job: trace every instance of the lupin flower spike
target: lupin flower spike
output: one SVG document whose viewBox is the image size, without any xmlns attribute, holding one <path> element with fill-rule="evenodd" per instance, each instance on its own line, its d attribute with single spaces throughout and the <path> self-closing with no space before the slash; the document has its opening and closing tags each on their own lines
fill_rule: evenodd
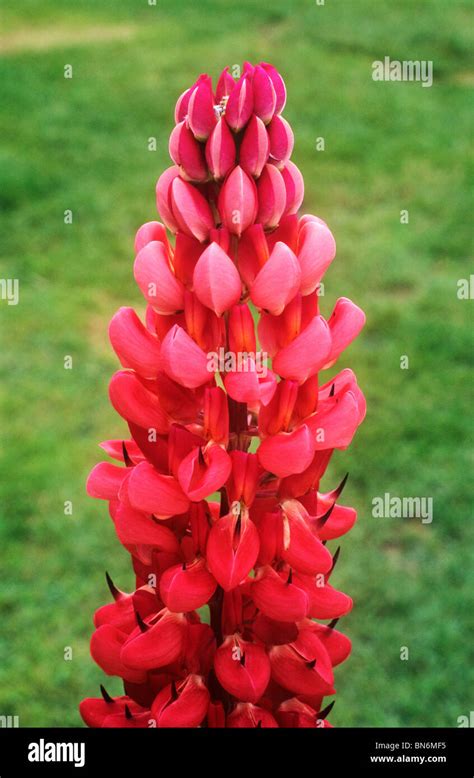
<svg viewBox="0 0 474 778">
<path fill-rule="evenodd" d="M 100 444 L 112 460 L 95 465 L 86 483 L 89 495 L 107 501 L 117 536 L 129 554 L 137 583 L 133 592 L 124 592 L 106 575 L 112 600 L 96 610 L 90 653 L 105 674 L 122 678 L 125 694 L 114 698 L 101 686 L 101 697 L 83 699 L 79 709 L 88 727 L 155 727 L 299 728 L 330 727 L 335 667 L 349 657 L 351 642 L 335 625 L 352 607 L 352 599 L 329 582 L 340 552 L 325 545 L 349 531 L 357 518 L 354 509 L 337 503 L 347 479 L 330 492 L 321 491 L 320 482 L 336 449 L 346 449 L 365 415 L 365 401 L 352 370 L 345 368 L 329 379 L 319 375 L 332 367 L 364 326 L 365 313 L 345 296 L 338 299 L 327 322 L 318 309 L 320 282 L 336 256 L 336 244 L 327 223 L 312 215 L 297 216 L 304 196 L 303 176 L 292 160 L 294 133 L 282 113 L 286 102 L 285 82 L 274 66 L 263 62 L 255 66 L 247 62 L 238 81 L 224 68 L 214 92 L 210 76 L 203 75 L 178 98 L 169 146 L 172 165 L 160 175 L 155 192 L 161 220 L 146 223 L 136 232 L 134 277 L 148 307 L 144 324 L 132 308 L 120 308 L 110 323 L 110 339 L 121 366 L 110 382 L 110 402 L 127 424 L 123 438 Z"/>
</svg>

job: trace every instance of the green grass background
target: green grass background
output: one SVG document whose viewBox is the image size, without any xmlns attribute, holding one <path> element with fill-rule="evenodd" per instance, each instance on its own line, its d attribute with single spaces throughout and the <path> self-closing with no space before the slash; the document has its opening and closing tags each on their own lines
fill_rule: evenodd
<svg viewBox="0 0 474 778">
<path fill-rule="evenodd" d="M 354 368 L 368 399 L 368 416 L 349 451 L 336 455 L 325 483 L 331 489 L 347 469 L 351 474 L 344 500 L 358 507 L 360 521 L 345 539 L 333 583 L 355 597 L 355 608 L 343 623 L 354 644 L 353 656 L 337 673 L 338 698 L 331 721 L 337 726 L 457 726 L 457 718 L 473 709 L 472 463 L 472 300 L 457 299 L 457 281 L 473 272 L 470 251 L 469 132 L 472 127 L 472 19 L 468 0 L 329 0 L 321 7 L 312 0 L 238 0 L 159 0 L 155 8 L 143 0 L 24 1 L 3 3 L 0 52 L 2 277 L 20 280 L 20 305 L 0 304 L 2 439 L 0 502 L 1 584 L 0 715 L 20 715 L 20 725 L 79 725 L 77 705 L 82 696 L 95 695 L 103 676 L 88 654 L 93 609 L 108 599 L 104 570 L 125 590 L 133 586 L 128 557 L 117 541 L 104 503 L 86 498 L 83 481 L 100 454 L 96 442 L 123 434 L 124 426 L 108 404 L 106 384 L 117 364 L 107 339 L 107 323 L 119 305 L 143 305 L 132 278 L 133 236 L 140 223 L 155 218 L 154 184 L 168 164 L 167 144 L 176 96 L 201 72 L 216 74 L 227 64 L 264 60 L 275 63 L 287 79 L 288 101 L 285 113 L 296 133 L 294 159 L 306 178 L 305 210 L 327 219 L 338 241 L 338 257 L 326 277 L 322 311 L 329 314 L 338 295 L 350 296 L 368 312 L 367 328 L 339 363 Z M 384 57 L 434 61 L 434 85 L 372 82 L 371 63 Z M 370 501 L 385 492 L 400 496 L 432 496 L 435 520 L 428 526 L 415 519 L 374 519 Z M 110 692 L 119 692 L 119 680 L 105 679 Z M 73 225 L 63 224 L 64 210 L 73 210 Z M 73 65 L 73 79 L 63 79 L 64 65 Z M 317 137 L 325 137 L 325 152 L 315 151 Z M 400 210 L 409 210 L 409 225 L 400 224 Z M 157 137 L 157 152 L 146 149 L 150 136 Z M 73 516 L 64 516 L 65 500 L 73 502 Z M 73 356 L 73 370 L 64 370 L 64 356 Z M 409 356 L 409 370 L 400 370 L 400 356 Z M 400 661 L 400 647 L 409 647 L 409 661 Z M 73 661 L 63 659 L 67 646 L 73 649 Z"/>
</svg>

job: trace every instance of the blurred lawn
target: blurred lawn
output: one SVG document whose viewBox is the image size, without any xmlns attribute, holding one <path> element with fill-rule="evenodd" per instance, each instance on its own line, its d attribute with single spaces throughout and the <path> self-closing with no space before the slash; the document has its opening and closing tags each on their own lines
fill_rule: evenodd
<svg viewBox="0 0 474 778">
<path fill-rule="evenodd" d="M 2 151 L 0 155 L 3 252 L 0 276 L 20 279 L 20 305 L 0 304 L 1 393 L 3 414 L 0 505 L 1 577 L 0 714 L 20 715 L 20 725 L 78 725 L 77 701 L 97 691 L 103 675 L 88 656 L 92 611 L 107 599 L 105 568 L 124 590 L 133 586 L 128 557 L 117 541 L 104 504 L 84 496 L 84 477 L 100 456 L 97 441 L 121 435 L 125 427 L 109 406 L 106 383 L 117 364 L 107 339 L 107 322 L 119 305 L 143 305 L 132 278 L 132 243 L 136 227 L 155 216 L 153 185 L 165 166 L 175 98 L 202 71 L 216 75 L 226 63 L 272 60 L 284 74 L 290 96 L 285 112 L 297 135 L 294 159 L 306 178 L 305 209 L 326 218 L 337 237 L 338 257 L 326 278 L 323 311 L 329 313 L 337 296 L 350 296 L 368 312 L 368 327 L 337 367 L 353 366 L 368 398 L 369 414 L 351 449 L 336 456 L 326 483 L 330 489 L 348 468 L 351 474 L 344 498 L 359 509 L 359 523 L 345 540 L 333 583 L 355 597 L 355 610 L 343 622 L 355 645 L 351 660 L 337 671 L 338 697 L 332 720 L 336 726 L 452 726 L 473 708 L 472 688 L 473 530 L 470 508 L 472 422 L 471 409 L 472 302 L 456 299 L 457 279 L 469 277 L 470 199 L 467 181 L 473 74 L 469 59 L 471 20 L 468 0 L 327 0 L 323 7 L 312 1 L 159 0 L 155 8 L 141 0 L 24 1 L 3 3 L 0 81 Z M 394 59 L 434 60 L 434 86 L 372 82 L 371 62 L 386 55 Z M 430 526 L 413 519 L 376 519 L 371 517 L 371 498 L 384 494 L 434 497 L 434 521 Z M 159 139 L 156 153 L 146 150 L 149 136 Z M 73 516 L 63 515 L 64 500 L 73 500 Z M 63 225 L 64 210 L 73 210 L 73 225 Z M 400 370 L 400 355 L 409 355 L 410 370 Z M 400 225 L 400 210 L 409 209 L 409 225 Z M 316 137 L 325 137 L 326 151 L 316 152 Z M 64 355 L 73 355 L 73 370 L 63 369 Z M 409 647 L 410 661 L 400 661 L 400 646 Z M 106 678 L 107 689 L 117 693 L 120 682 Z M 65 64 L 73 65 L 73 79 L 62 78 Z M 73 648 L 73 661 L 62 659 L 66 645 Z"/>
</svg>

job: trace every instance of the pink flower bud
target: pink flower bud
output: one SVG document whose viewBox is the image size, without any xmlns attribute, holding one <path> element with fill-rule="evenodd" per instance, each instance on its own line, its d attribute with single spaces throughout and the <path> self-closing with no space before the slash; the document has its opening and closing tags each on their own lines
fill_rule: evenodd
<svg viewBox="0 0 474 778">
<path fill-rule="evenodd" d="M 239 301 L 242 289 L 240 276 L 236 267 L 228 255 L 221 249 L 217 243 L 211 243 L 207 249 L 202 253 L 194 269 L 193 282 L 195 294 L 201 302 L 220 316 Z"/>
<path fill-rule="evenodd" d="M 268 159 L 269 149 L 269 143 L 267 131 L 263 122 L 259 117 L 254 114 L 246 127 L 239 153 L 239 162 L 244 171 L 255 178 L 259 177 Z"/>
<path fill-rule="evenodd" d="M 217 83 L 216 90 L 216 102 L 219 103 L 224 99 L 222 98 L 228 97 L 232 92 L 234 88 L 235 84 L 234 78 L 232 76 L 229 72 L 229 67 L 226 67 L 221 73 Z"/>
<path fill-rule="evenodd" d="M 234 132 L 238 132 L 246 125 L 250 118 L 253 110 L 253 91 L 251 81 L 251 77 L 245 72 L 234 87 L 228 99 L 225 110 L 225 119 L 230 127 Z"/>
<path fill-rule="evenodd" d="M 179 97 L 176 104 L 175 111 L 175 123 L 177 124 L 185 119 L 187 115 L 189 102 L 191 95 L 196 88 L 197 84 L 195 83 L 193 86 L 185 90 Z"/>
<path fill-rule="evenodd" d="M 286 191 L 286 197 L 285 214 L 291 215 L 296 214 L 304 198 L 304 180 L 297 166 L 289 159 L 281 171 L 284 180 Z"/>
<path fill-rule="evenodd" d="M 261 62 L 262 68 L 266 71 L 272 81 L 276 96 L 276 100 L 275 113 L 280 114 L 284 108 L 286 103 L 286 88 L 282 77 L 276 69 L 275 67 L 268 63 Z"/>
<path fill-rule="evenodd" d="M 257 195 L 255 185 L 251 178 L 240 167 L 236 166 L 224 183 L 219 194 L 218 205 L 219 212 L 223 223 L 231 233 L 240 236 L 255 220 L 257 209 Z"/>
<path fill-rule="evenodd" d="M 188 106 L 187 119 L 190 128 L 195 137 L 201 141 L 206 140 L 209 136 L 217 120 L 216 113 L 214 109 L 214 98 L 212 90 L 212 85 L 210 77 L 206 75 L 202 75 L 198 80 L 197 84 L 190 97 Z"/>
<path fill-rule="evenodd" d="M 184 305 L 184 289 L 182 284 L 174 275 L 169 264 L 164 244 L 157 241 L 151 241 L 137 255 L 134 265 L 134 277 L 147 302 L 159 313 L 170 314 L 182 309 Z"/>
<path fill-rule="evenodd" d="M 301 270 L 301 291 L 303 295 L 311 294 L 318 286 L 326 270 L 335 257 L 336 251 L 336 245 L 331 232 L 324 222 L 307 221 L 300 228 L 297 255 Z"/>
<path fill-rule="evenodd" d="M 214 227 L 214 219 L 209 204 L 203 195 L 191 184 L 184 181 L 177 176 L 173 181 L 171 187 L 171 198 L 173 215 L 180 229 L 187 234 L 202 242 L 208 239 L 209 231 Z"/>
<path fill-rule="evenodd" d="M 205 155 L 209 169 L 213 178 L 217 180 L 225 177 L 235 164 L 235 143 L 231 133 L 227 124 L 223 119 L 219 119 L 207 141 L 205 151 Z"/>
<path fill-rule="evenodd" d="M 278 226 L 280 220 L 284 212 L 286 204 L 286 190 L 284 180 L 280 172 L 274 165 L 266 164 L 260 177 L 257 182 L 258 204 L 258 210 L 256 221 L 262 224 L 265 229 L 272 229 Z"/>
<path fill-rule="evenodd" d="M 184 121 L 175 126 L 171 134 L 169 144 L 169 152 L 172 159 L 175 164 L 180 166 L 182 171 L 189 180 L 194 181 L 205 181 L 208 175 L 206 164 L 202 147 L 195 139 L 193 134 Z"/>
<path fill-rule="evenodd" d="M 282 116 L 275 115 L 268 127 L 269 146 L 270 156 L 276 163 L 279 168 L 282 168 L 288 161 L 293 150 L 294 142 L 294 136 L 290 125 Z"/>
<path fill-rule="evenodd" d="M 262 66 L 259 65 L 254 68 L 252 84 L 254 96 L 254 113 L 267 125 L 271 120 L 275 111 L 277 100 L 276 93 L 271 79 L 268 73 Z"/>
<path fill-rule="evenodd" d="M 158 180 L 156 187 L 156 195 L 157 209 L 167 228 L 175 234 L 178 230 L 178 225 L 172 210 L 171 197 L 171 187 L 175 178 L 179 176 L 179 167 L 173 166 L 164 171 Z"/>
</svg>

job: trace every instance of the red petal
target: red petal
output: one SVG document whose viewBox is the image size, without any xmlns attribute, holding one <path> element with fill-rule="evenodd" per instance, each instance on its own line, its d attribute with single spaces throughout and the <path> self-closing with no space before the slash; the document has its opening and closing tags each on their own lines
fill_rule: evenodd
<svg viewBox="0 0 474 778">
<path fill-rule="evenodd" d="M 228 636 L 216 652 L 214 659 L 214 668 L 218 679 L 223 688 L 239 700 L 256 703 L 264 693 L 270 679 L 271 669 L 269 660 L 265 651 L 261 646 L 244 640 L 238 635 Z"/>
<path fill-rule="evenodd" d="M 194 610 L 206 604 L 213 595 L 217 585 L 216 581 L 207 570 L 204 559 L 199 559 L 188 565 L 176 565 L 169 568 L 164 572 L 160 580 L 160 596 L 169 610 L 176 612 L 185 612 Z"/>
<path fill-rule="evenodd" d="M 138 626 L 124 645 L 121 652 L 121 660 L 127 667 L 144 670 L 149 670 L 165 666 L 179 659 L 184 649 L 187 624 L 185 616 L 181 614 L 171 613 L 165 609 L 156 617 L 144 620 L 148 627 L 143 633 Z"/>
<path fill-rule="evenodd" d="M 246 513 L 243 512 L 239 515 L 231 513 L 218 519 L 212 528 L 207 543 L 206 553 L 208 566 L 211 572 L 225 591 L 229 591 L 239 584 L 247 575 L 253 567 L 258 556 L 259 540 L 257 529 Z"/>
<path fill-rule="evenodd" d="M 147 462 L 143 462 L 134 468 L 128 483 L 128 497 L 132 506 L 138 510 L 153 514 L 159 518 L 164 519 L 174 515 L 184 513 L 189 508 L 189 500 L 183 492 L 178 482 L 171 476 L 164 475 L 156 471 L 154 467 Z"/>
<path fill-rule="evenodd" d="M 183 490 L 191 501 L 198 501 L 207 497 L 224 485 L 231 472 L 231 461 L 226 451 L 218 445 L 209 445 L 203 453 L 199 447 L 190 452 L 182 461 L 178 471 L 178 479 Z"/>
<path fill-rule="evenodd" d="M 251 589 L 251 596 L 257 608 L 270 618 L 277 621 L 288 622 L 299 621 L 308 615 L 310 604 L 310 598 L 305 588 L 281 577 L 272 567 L 260 568 Z"/>
</svg>

